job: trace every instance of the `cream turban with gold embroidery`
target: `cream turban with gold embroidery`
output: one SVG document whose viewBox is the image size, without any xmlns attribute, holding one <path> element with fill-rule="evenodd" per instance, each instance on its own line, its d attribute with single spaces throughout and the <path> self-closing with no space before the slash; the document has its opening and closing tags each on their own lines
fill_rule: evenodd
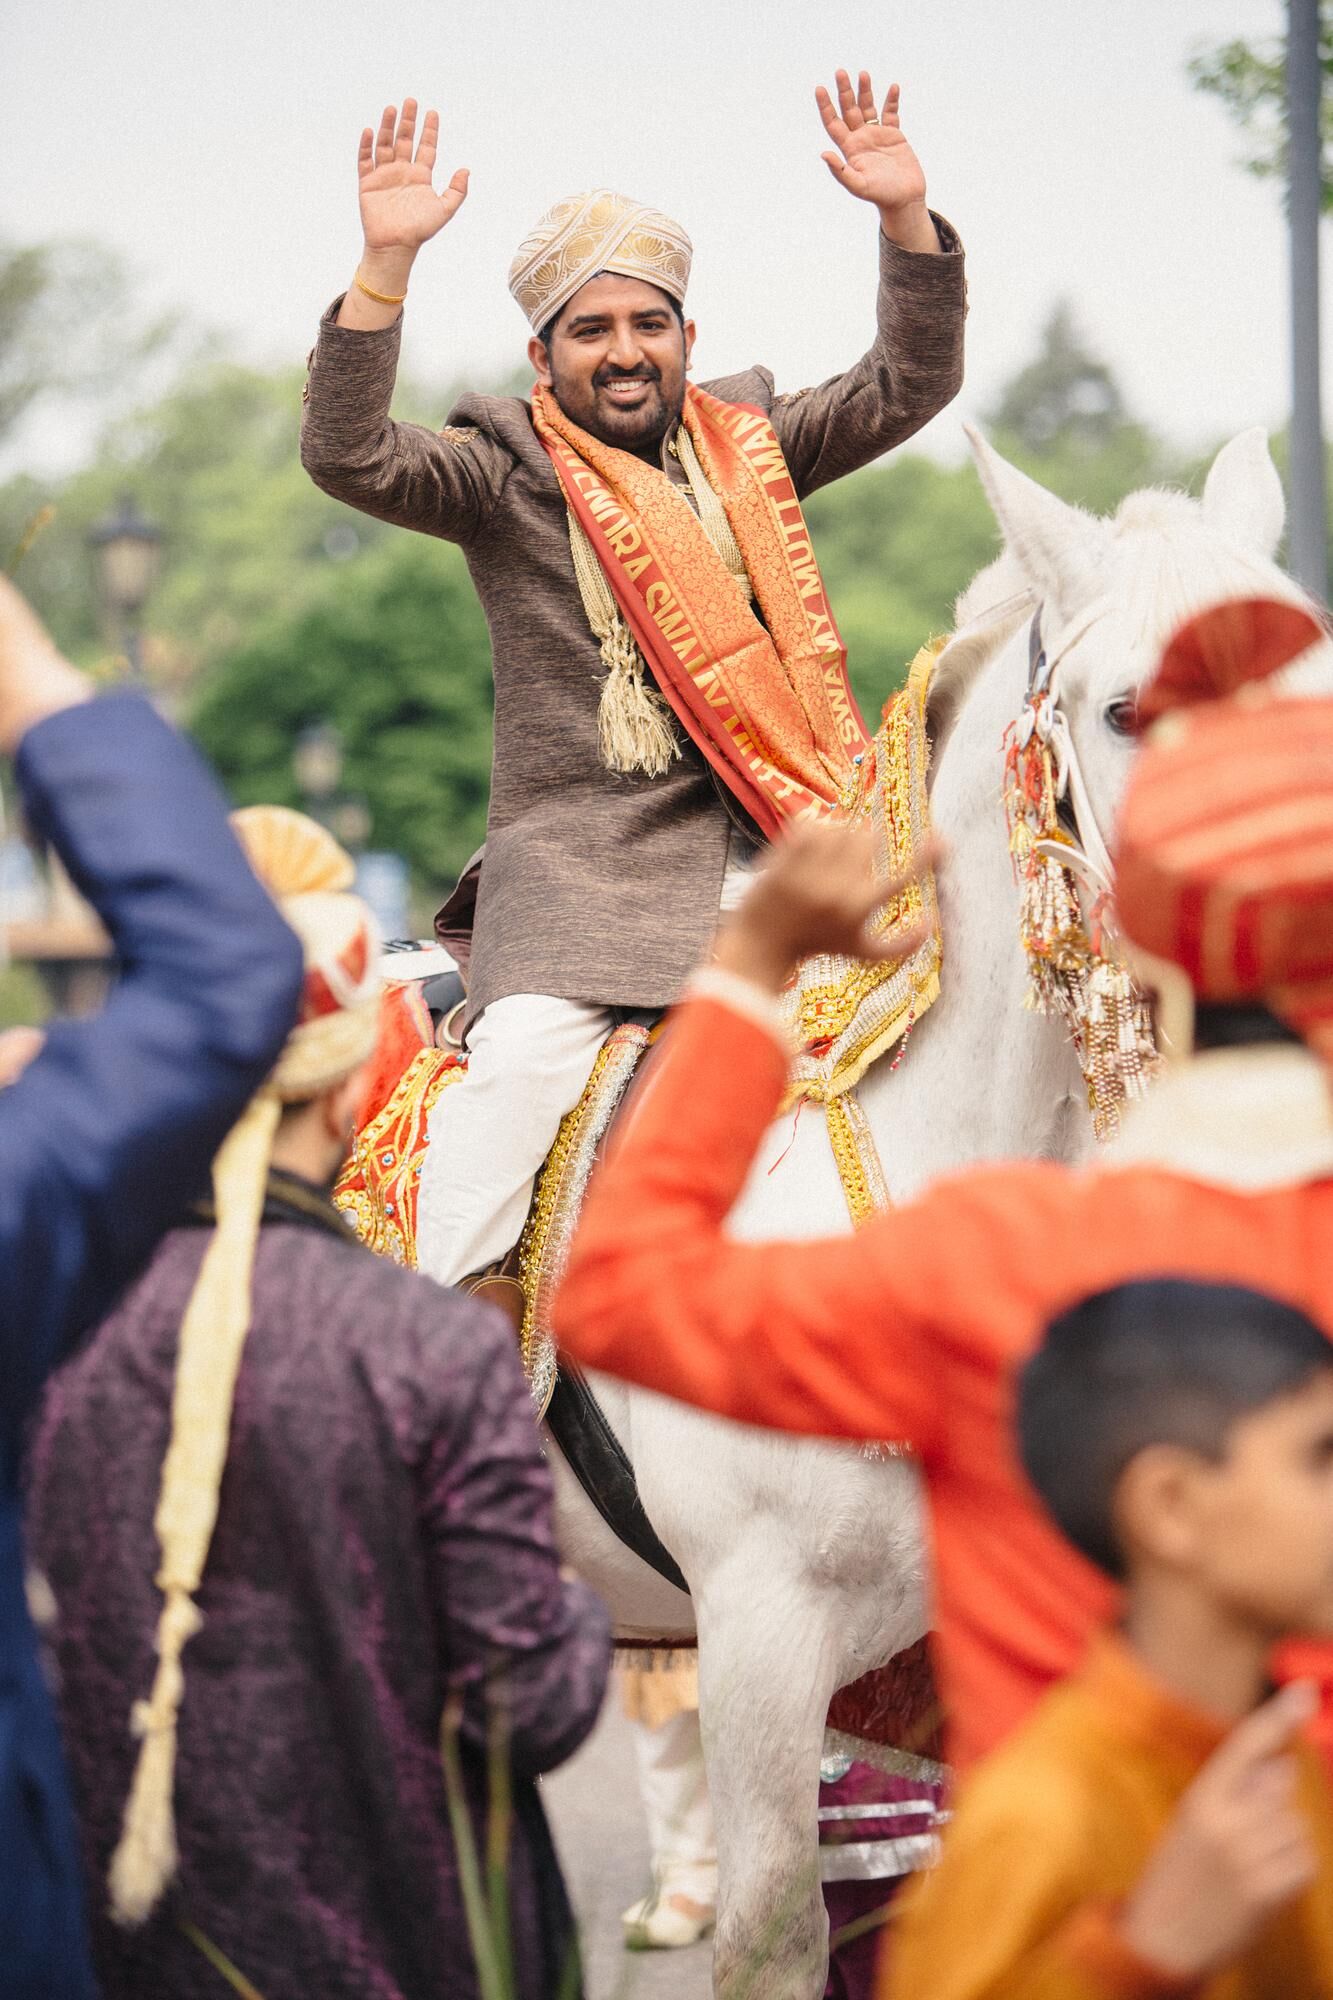
<svg viewBox="0 0 1333 2000">
<path fill-rule="evenodd" d="M 547 212 L 520 246 L 510 267 L 509 288 L 536 333 L 556 316 L 585 282 L 603 270 L 654 284 L 683 303 L 692 261 L 692 243 L 682 228 L 664 214 L 605 188 L 564 198 Z"/>
</svg>

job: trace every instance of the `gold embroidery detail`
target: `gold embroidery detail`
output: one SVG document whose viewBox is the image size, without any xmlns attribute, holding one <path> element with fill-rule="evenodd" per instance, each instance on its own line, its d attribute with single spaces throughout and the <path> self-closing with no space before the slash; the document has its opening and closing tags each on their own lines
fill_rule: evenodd
<svg viewBox="0 0 1333 2000">
<path fill-rule="evenodd" d="M 851 1087 L 892 1043 L 905 1035 L 939 995 L 942 946 L 934 878 L 930 873 L 887 906 L 876 925 L 883 938 L 925 919 L 930 933 L 908 958 L 875 963 L 824 954 L 805 961 L 783 999 L 797 1052 L 787 1102 L 803 1097 L 826 1103 Z M 946 642 L 941 638 L 922 648 L 911 665 L 905 686 L 886 704 L 883 723 L 840 804 L 845 812 L 868 821 L 877 837 L 878 870 L 883 877 L 901 873 L 921 851 L 929 833 L 927 699 L 935 661 Z"/>
<path fill-rule="evenodd" d="M 550 1310 L 598 1148 L 650 1037 L 648 1030 L 630 1022 L 614 1029 L 598 1053 L 589 1081 L 577 1105 L 563 1120 L 541 1173 L 519 1248 L 519 1272 L 527 1301 L 519 1349 L 539 1417 L 544 1413 L 555 1384 L 557 1368 Z M 466 1060 L 434 1047 L 424 1047 L 413 1058 L 383 1109 L 355 1135 L 352 1152 L 332 1196 L 368 1247 L 402 1265 L 416 1268 L 419 1185 L 427 1148 L 429 1118 L 442 1091 L 466 1075 Z"/>
<path fill-rule="evenodd" d="M 551 1304 L 562 1275 L 598 1147 L 649 1040 L 649 1031 L 632 1022 L 616 1027 L 601 1048 L 579 1104 L 564 1118 L 538 1181 L 533 1203 L 519 1246 L 519 1272 L 528 1302 L 519 1339 L 522 1360 L 539 1418 L 544 1414 L 555 1386 L 557 1371 L 556 1345 L 551 1328 Z"/>
<path fill-rule="evenodd" d="M 585 612 L 606 670 L 599 703 L 599 750 L 604 767 L 614 772 L 661 776 L 681 754 L 679 735 L 671 708 L 657 686 L 612 591 L 608 576 L 572 506 L 566 512 L 573 564 Z M 749 602 L 754 597 L 745 562 L 722 501 L 707 479 L 688 431 L 682 423 L 668 448 L 681 464 L 694 499 L 699 524 Z"/>
<path fill-rule="evenodd" d="M 1054 757 L 1047 734 L 1034 726 L 1024 742 L 1016 729 L 1010 733 L 1006 755 L 1004 799 L 1011 855 L 1020 893 L 1019 932 L 1029 972 L 1028 1005 L 1037 1012 L 1063 1020 L 1079 1062 L 1096 1139 L 1106 1142 L 1117 1134 L 1124 1102 L 1144 1095 L 1159 1064 L 1149 1000 L 1128 966 L 1116 954 L 1111 917 L 1096 904 L 1088 912 L 1079 873 L 1061 858 L 1067 852 L 1077 861 L 1078 851 L 1059 821 Z M 1037 697 L 1037 705 L 1055 705 L 1050 689 Z"/>
<path fill-rule="evenodd" d="M 824 1107 L 828 1134 L 853 1226 L 859 1228 L 874 1215 L 890 1207 L 889 1194 L 877 1146 L 865 1112 L 853 1089 L 827 1099 Z"/>
<path fill-rule="evenodd" d="M 471 446 L 479 439 L 482 433 L 478 426 L 466 425 L 447 425 L 441 429 L 439 435 L 444 441 L 457 446 Z"/>
<path fill-rule="evenodd" d="M 374 1251 L 413 1269 L 417 1262 L 417 1210 L 420 1178 L 426 1155 L 428 1119 L 441 1092 L 465 1074 L 465 1065 L 450 1053 L 428 1045 L 415 1055 L 380 1113 L 354 1135 L 352 1153 L 334 1188 L 333 1204 L 349 1216 L 360 1238 Z"/>
<path fill-rule="evenodd" d="M 583 284 L 601 269 L 648 281 L 683 302 L 690 270 L 693 246 L 682 227 L 660 212 L 605 188 L 563 198 L 548 210 L 520 244 L 509 270 L 509 290 L 537 334 Z"/>
</svg>

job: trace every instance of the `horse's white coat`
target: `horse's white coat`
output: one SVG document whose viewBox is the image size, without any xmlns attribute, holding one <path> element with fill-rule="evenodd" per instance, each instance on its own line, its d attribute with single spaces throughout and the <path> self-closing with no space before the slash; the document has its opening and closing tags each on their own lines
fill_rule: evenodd
<svg viewBox="0 0 1333 2000">
<path fill-rule="evenodd" d="M 1095 607 L 1099 615 L 1061 661 L 1058 689 L 1103 831 L 1109 836 L 1133 746 L 1109 725 L 1108 709 L 1153 670 L 1167 636 L 1194 610 L 1221 597 L 1266 593 L 1301 601 L 1301 592 L 1271 562 L 1283 523 L 1282 491 L 1261 431 L 1246 432 L 1218 454 L 1201 500 L 1152 490 L 1131 496 L 1111 521 L 1096 521 L 1045 492 L 973 437 L 982 479 L 1004 535 L 1005 552 L 960 599 L 959 629 L 935 670 L 933 817 L 948 846 L 939 884 L 946 958 L 942 992 L 896 1072 L 882 1061 L 860 1087 L 894 1200 L 907 1200 L 930 1179 L 978 1160 L 1028 1154 L 1073 1162 L 1092 1148 L 1079 1071 L 1060 1026 L 1024 1009 L 1025 978 L 1001 801 L 1003 731 L 1020 711 L 1027 675 L 1027 621 L 1038 603 L 1049 652 Z M 702 1722 L 719 1839 L 720 1903 L 714 1975 L 720 1995 L 748 1990 L 745 1957 L 758 1946 L 766 1960 L 753 1989 L 769 2000 L 812 2000 L 823 1990 L 826 1926 L 815 1871 L 815 1792 L 825 1710 L 835 1689 L 916 1639 L 927 1625 L 918 1485 L 908 1462 L 745 1429 L 601 1378 L 603 1407 L 634 1462 L 646 1511 L 692 1585 L 688 1601 L 611 1538 L 555 1452 L 560 1539 L 570 1559 L 606 1595 L 626 1632 L 699 1635 Z M 730 1225 L 746 1239 L 803 1238 L 846 1231 L 848 1215 L 818 1109 L 771 1131 Z M 1333 686 L 1333 650 L 1325 645 L 1304 677 Z"/>
</svg>

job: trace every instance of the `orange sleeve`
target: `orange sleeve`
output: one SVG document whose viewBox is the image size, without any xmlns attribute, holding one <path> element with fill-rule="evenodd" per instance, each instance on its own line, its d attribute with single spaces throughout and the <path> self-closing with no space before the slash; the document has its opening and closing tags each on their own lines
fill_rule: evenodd
<svg viewBox="0 0 1333 2000">
<path fill-rule="evenodd" d="M 560 1345 L 579 1361 L 738 1420 L 814 1435 L 894 1438 L 928 1459 L 944 1444 L 943 1416 L 958 1385 L 948 1379 L 957 1363 L 997 1376 L 994 1326 L 1017 1306 L 1027 1316 L 1067 1199 L 1067 1179 L 1053 1169 L 1015 1167 L 970 1174 L 874 1220 L 856 1234 L 811 1242 L 742 1244 L 727 1237 L 724 1225 L 784 1091 L 786 1058 L 772 1034 L 720 1003 L 700 996 L 679 1008 L 628 1129 L 594 1180 L 553 1316 Z"/>
<path fill-rule="evenodd" d="M 1097 1902 L 1082 1903 L 1048 1935 L 1016 1943 L 1012 1954 L 1000 1960 L 990 1951 L 973 1963 L 959 1928 L 956 1909 L 925 1952 L 912 1953 L 910 1984 L 902 1981 L 903 1957 L 890 1945 L 888 1974 L 881 1984 L 880 2000 L 958 2000 L 1185 2000 L 1201 1991 L 1200 1980 L 1179 1978 L 1140 1959 L 1119 1937 L 1114 1906 Z M 995 1898 L 1013 1894 L 1014 1875 L 1002 1870 L 991 1885 Z"/>
</svg>

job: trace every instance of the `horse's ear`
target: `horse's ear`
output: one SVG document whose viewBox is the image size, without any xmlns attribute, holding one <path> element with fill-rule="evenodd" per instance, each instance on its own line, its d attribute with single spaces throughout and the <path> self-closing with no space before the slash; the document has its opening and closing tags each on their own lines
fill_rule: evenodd
<svg viewBox="0 0 1333 2000">
<path fill-rule="evenodd" d="M 1220 450 L 1207 475 L 1201 503 L 1208 524 L 1240 546 L 1271 560 L 1276 553 L 1285 525 L 1286 506 L 1281 481 L 1269 451 L 1266 431 L 1256 426 L 1237 435 Z"/>
<path fill-rule="evenodd" d="M 983 487 L 1009 549 L 1039 602 L 1049 604 L 1057 614 L 1053 624 L 1066 618 L 1097 594 L 1106 536 L 1101 524 L 1081 510 L 1057 498 L 998 454 L 972 426 L 964 425 Z"/>
</svg>

